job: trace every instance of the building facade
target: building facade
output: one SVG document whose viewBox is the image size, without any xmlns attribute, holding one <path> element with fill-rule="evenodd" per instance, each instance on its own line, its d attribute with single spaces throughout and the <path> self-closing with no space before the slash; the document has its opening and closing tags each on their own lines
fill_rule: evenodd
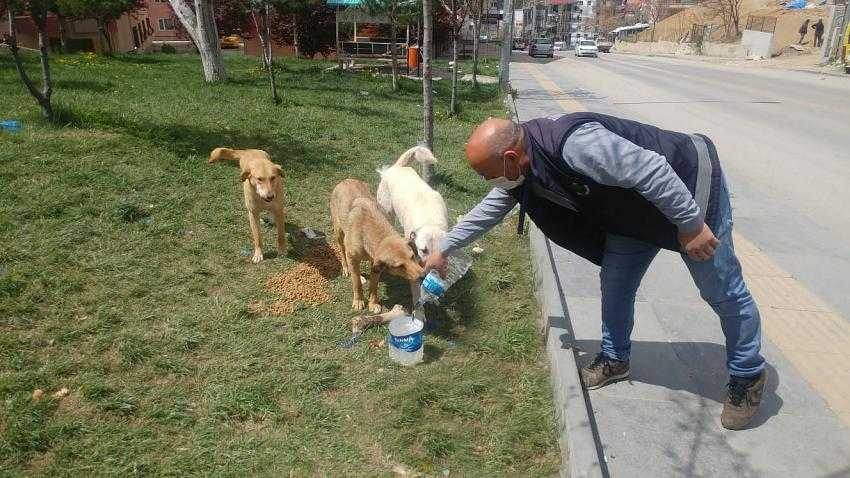
<svg viewBox="0 0 850 478">
<path fill-rule="evenodd" d="M 70 51 L 91 51 L 101 53 L 110 48 L 113 52 L 150 51 L 159 49 L 165 43 L 186 44 L 180 37 L 174 23 L 172 12 L 166 0 L 146 0 L 144 7 L 136 11 L 123 15 L 117 20 L 109 23 L 106 27 L 109 45 L 100 33 L 96 20 L 85 20 L 65 21 L 60 29 L 59 19 L 53 15 L 49 16 L 47 22 L 47 32 L 50 45 L 55 51 L 60 45 L 60 31 L 64 32 L 66 43 Z M 38 32 L 36 26 L 28 15 L 20 15 L 15 18 L 15 28 L 18 44 L 22 47 L 34 49 L 38 47 Z M 10 34 L 8 23 L 2 22 L 0 34 Z"/>
</svg>

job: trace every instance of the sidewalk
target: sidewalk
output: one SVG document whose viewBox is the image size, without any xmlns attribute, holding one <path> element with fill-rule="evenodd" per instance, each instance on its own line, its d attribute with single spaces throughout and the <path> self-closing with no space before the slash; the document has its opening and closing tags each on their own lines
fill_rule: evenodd
<svg viewBox="0 0 850 478">
<path fill-rule="evenodd" d="M 762 351 L 768 362 L 768 384 L 760 411 L 749 430 L 733 432 L 721 428 L 719 418 L 727 380 L 723 335 L 717 318 L 700 297 L 679 255 L 662 251 L 651 266 L 638 293 L 630 379 L 587 393 L 581 388 L 576 367 L 587 364 L 599 350 L 600 314 L 598 267 L 548 242 L 537 229 L 531 228 L 531 242 L 547 349 L 551 361 L 556 403 L 563 430 L 561 442 L 569 447 L 569 469 L 562 474 L 576 476 L 758 476 L 835 477 L 850 476 L 850 427 L 833 410 L 842 396 L 823 392 L 831 387 L 811 380 L 811 370 L 804 376 L 766 335 Z M 552 80 L 545 76 L 545 65 L 513 64 L 511 81 L 520 94 L 516 106 L 521 120 L 565 112 L 573 106 L 581 108 L 577 85 L 558 85 L 570 95 L 552 93 Z M 752 245 L 742 241 L 740 253 L 760 257 Z"/>
</svg>

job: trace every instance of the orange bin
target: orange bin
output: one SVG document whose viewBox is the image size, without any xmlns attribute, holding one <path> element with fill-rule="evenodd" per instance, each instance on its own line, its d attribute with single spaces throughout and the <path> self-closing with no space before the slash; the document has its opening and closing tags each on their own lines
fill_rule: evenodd
<svg viewBox="0 0 850 478">
<path fill-rule="evenodd" d="M 419 64 L 419 46 L 410 46 L 407 51 L 407 58 L 408 68 L 412 70 L 418 68 Z"/>
</svg>

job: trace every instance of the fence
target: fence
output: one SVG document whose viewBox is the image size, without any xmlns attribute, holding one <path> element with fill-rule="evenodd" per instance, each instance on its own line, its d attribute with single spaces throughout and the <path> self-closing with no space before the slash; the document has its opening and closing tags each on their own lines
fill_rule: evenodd
<svg viewBox="0 0 850 478">
<path fill-rule="evenodd" d="M 387 42 L 355 42 L 347 41 L 341 43 L 342 50 L 345 56 L 358 57 L 390 57 L 390 53 L 391 43 Z M 397 57 L 402 58 L 406 55 L 406 49 L 407 45 L 403 43 L 395 43 Z"/>
<path fill-rule="evenodd" d="M 747 20 L 746 26 L 746 30 L 757 31 L 768 33 L 774 33 L 776 28 L 777 17 L 765 16 L 756 16 L 750 15 Z"/>
</svg>

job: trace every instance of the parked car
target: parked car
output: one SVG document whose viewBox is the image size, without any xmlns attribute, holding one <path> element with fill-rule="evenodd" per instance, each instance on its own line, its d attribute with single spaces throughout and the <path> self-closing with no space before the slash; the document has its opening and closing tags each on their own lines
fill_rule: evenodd
<svg viewBox="0 0 850 478">
<path fill-rule="evenodd" d="M 587 56 L 598 57 L 598 48 L 596 42 L 592 40 L 580 40 L 577 44 L 575 48 L 575 56 L 579 57 L 582 56 Z"/>
<path fill-rule="evenodd" d="M 512 49 L 515 50 L 525 50 L 526 46 L 527 46 L 525 40 L 524 40 L 520 38 L 514 38 L 513 40 Z"/>
<path fill-rule="evenodd" d="M 597 47 L 599 52 L 605 53 L 609 53 L 612 47 L 613 47 L 613 43 L 609 41 L 603 39 L 601 40 L 597 40 Z"/>
<path fill-rule="evenodd" d="M 559 51 L 567 50 L 566 49 L 566 43 L 562 41 L 558 41 L 554 42 L 554 50 Z"/>
<path fill-rule="evenodd" d="M 529 56 L 534 57 L 538 56 L 542 56 L 552 58 L 554 57 L 554 49 L 552 41 L 549 39 L 542 38 L 540 39 L 535 39 L 530 42 L 529 49 Z"/>
<path fill-rule="evenodd" d="M 237 35 L 232 35 L 221 38 L 221 49 L 237 49 L 241 47 L 242 39 Z"/>
</svg>

